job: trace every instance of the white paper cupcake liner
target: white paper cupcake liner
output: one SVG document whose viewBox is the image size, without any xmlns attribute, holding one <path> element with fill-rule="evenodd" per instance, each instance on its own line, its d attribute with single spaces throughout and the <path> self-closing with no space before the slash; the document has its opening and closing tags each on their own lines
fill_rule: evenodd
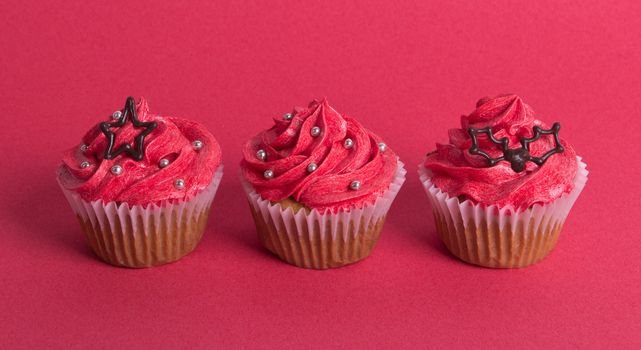
<svg viewBox="0 0 641 350">
<path fill-rule="evenodd" d="M 223 175 L 223 167 L 221 164 L 215 173 L 209 185 L 203 190 L 194 196 L 185 200 L 177 201 L 173 200 L 145 206 L 139 205 L 130 206 L 126 203 L 106 202 L 101 200 L 85 201 L 76 193 L 66 189 L 61 185 L 64 194 L 86 233 L 90 244 L 95 253 L 104 260 L 114 265 L 132 267 L 144 267 L 163 264 L 176 260 L 192 251 L 199 242 L 206 224 L 210 206 L 214 198 Z"/>
<path fill-rule="evenodd" d="M 437 188 L 431 181 L 429 171 L 421 164 L 419 168 L 419 177 L 431 202 L 438 233 L 450 251 L 461 259 L 471 263 L 488 267 L 522 267 L 535 263 L 547 255 L 554 247 L 563 224 L 573 205 L 586 184 L 588 173 L 586 164 L 582 162 L 581 157 L 577 157 L 578 167 L 573 190 L 553 202 L 543 205 L 537 204 L 525 210 L 518 210 L 511 206 L 501 207 L 476 204 L 469 200 L 460 202 L 458 198 L 450 196 Z"/>
<path fill-rule="evenodd" d="M 355 262 L 369 255 L 379 236 L 386 215 L 393 201 L 405 180 L 406 169 L 399 159 L 395 176 L 388 189 L 376 201 L 361 208 L 342 209 L 337 212 L 300 209 L 295 213 L 291 207 L 284 208 L 278 203 L 273 203 L 262 198 L 245 180 L 241 179 L 253 213 L 259 235 L 265 247 L 287 262 L 301 267 L 321 269 L 340 266 Z"/>
</svg>

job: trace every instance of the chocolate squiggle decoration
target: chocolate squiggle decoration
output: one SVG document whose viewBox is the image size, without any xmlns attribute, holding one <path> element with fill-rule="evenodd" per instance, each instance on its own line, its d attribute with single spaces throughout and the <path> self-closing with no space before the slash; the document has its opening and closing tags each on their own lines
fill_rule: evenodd
<svg viewBox="0 0 641 350">
<path fill-rule="evenodd" d="M 494 166 L 501 161 L 506 161 L 510 163 L 512 169 L 518 173 L 525 170 L 525 166 L 528 161 L 532 162 L 540 166 L 544 164 L 548 158 L 554 154 L 563 152 L 564 148 L 561 144 L 558 133 L 560 129 L 560 123 L 556 122 L 550 129 L 545 130 L 538 126 L 533 127 L 534 134 L 531 138 L 523 137 L 520 140 L 521 148 L 509 149 L 509 142 L 508 138 L 498 139 L 494 137 L 491 127 L 479 128 L 467 128 L 472 142 L 469 151 L 470 154 L 479 155 L 487 159 L 489 168 Z M 530 154 L 529 149 L 530 143 L 537 141 L 543 135 L 554 134 L 555 147 L 539 157 L 535 157 Z M 491 142 L 500 146 L 503 153 L 500 157 L 493 158 L 486 152 L 480 149 L 477 138 L 478 134 L 486 134 Z"/>
<path fill-rule="evenodd" d="M 134 160 L 141 161 L 144 157 L 145 149 L 144 142 L 144 138 L 148 135 L 158 126 L 156 122 L 142 122 L 138 120 L 135 105 L 135 101 L 133 97 L 128 97 L 125 104 L 122 115 L 116 122 L 104 122 L 100 124 L 100 128 L 107 138 L 107 147 L 104 154 L 104 159 L 112 159 L 122 153 L 128 153 Z M 134 142 L 135 145 L 133 149 L 130 144 L 123 144 L 115 150 L 113 150 L 115 143 L 115 135 L 109 128 L 116 127 L 123 127 L 129 118 L 135 128 L 146 128 L 142 132 L 135 137 Z"/>
</svg>

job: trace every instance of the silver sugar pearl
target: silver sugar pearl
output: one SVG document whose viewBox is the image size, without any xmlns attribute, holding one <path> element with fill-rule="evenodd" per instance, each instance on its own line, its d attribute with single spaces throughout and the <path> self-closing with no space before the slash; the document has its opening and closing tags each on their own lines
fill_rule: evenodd
<svg viewBox="0 0 641 350">
<path fill-rule="evenodd" d="M 259 149 L 256 153 L 256 157 L 261 160 L 265 161 L 267 157 L 267 153 L 263 149 Z"/>
<path fill-rule="evenodd" d="M 122 112 L 120 111 L 115 111 L 114 113 L 113 111 L 112 118 L 115 119 L 120 119 L 122 116 Z"/>
<path fill-rule="evenodd" d="M 288 121 L 292 119 L 293 117 L 292 113 L 286 113 L 283 115 L 283 119 Z"/>
<path fill-rule="evenodd" d="M 83 152 L 85 152 L 88 148 L 89 147 L 85 144 L 83 144 L 80 146 L 80 150 Z"/>
<path fill-rule="evenodd" d="M 111 169 L 111 173 L 115 175 L 121 175 L 123 171 L 123 168 L 119 165 L 113 165 Z"/>
<path fill-rule="evenodd" d="M 176 189 L 184 189 L 185 187 L 185 181 L 182 179 L 177 179 L 174 184 Z"/>
<path fill-rule="evenodd" d="M 160 168 L 164 168 L 167 167 L 170 163 L 171 162 L 167 159 L 163 159 L 165 158 L 161 159 L 160 160 L 158 165 Z"/>
<path fill-rule="evenodd" d="M 316 163 L 310 163 L 307 167 L 307 171 L 310 173 L 315 171 L 318 167 Z"/>
<path fill-rule="evenodd" d="M 80 163 L 80 168 L 84 169 L 89 167 L 90 165 L 91 164 L 87 161 L 84 161 Z"/>
<path fill-rule="evenodd" d="M 311 128 L 310 132 L 311 136 L 316 137 L 320 135 L 321 133 L 321 128 L 317 126 L 315 126 Z"/>
<path fill-rule="evenodd" d="M 354 143 L 352 139 L 350 138 L 346 138 L 344 141 L 344 147 L 347 149 L 351 149 L 353 147 Z"/>
<path fill-rule="evenodd" d="M 272 179 L 274 177 L 274 173 L 271 169 L 267 169 L 266 171 L 265 169 L 264 175 L 263 173 L 265 179 Z"/>
<path fill-rule="evenodd" d="M 361 186 L 361 182 L 357 180 L 355 180 L 351 182 L 349 187 L 353 190 L 359 190 Z"/>
<path fill-rule="evenodd" d="M 195 150 L 199 150 L 202 149 L 203 145 L 203 142 L 199 140 L 196 140 L 192 142 L 192 145 Z"/>
<path fill-rule="evenodd" d="M 385 152 L 387 148 L 386 144 L 382 142 L 381 141 L 378 145 L 379 149 L 381 152 Z"/>
</svg>

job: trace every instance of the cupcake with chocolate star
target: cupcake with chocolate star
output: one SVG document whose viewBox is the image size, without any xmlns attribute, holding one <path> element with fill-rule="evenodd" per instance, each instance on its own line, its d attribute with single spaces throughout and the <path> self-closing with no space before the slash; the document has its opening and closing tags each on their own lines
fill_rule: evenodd
<svg viewBox="0 0 641 350">
<path fill-rule="evenodd" d="M 420 178 L 431 202 L 438 234 L 451 253 L 466 262 L 487 267 L 501 268 L 524 267 L 535 263 L 544 258 L 554 248 L 566 218 L 586 183 L 588 173 L 585 165 L 569 143 L 559 136 L 560 123 L 549 125 L 537 118 L 533 110 L 516 95 L 502 95 L 495 98 L 481 99 L 472 113 L 461 117 L 461 128 L 449 130 L 449 143 L 436 145 L 436 150 L 428 154 L 419 171 Z"/>
<path fill-rule="evenodd" d="M 57 171 L 57 179 L 94 251 L 101 259 L 116 266 L 135 267 L 148 267 L 176 261 L 193 250 L 199 242 L 206 226 L 210 207 L 222 176 L 221 150 L 213 135 L 198 123 L 180 118 L 156 115 L 149 112 L 147 102 L 142 98 L 137 102 L 129 96 L 123 110 L 116 111 L 104 121 L 91 128 L 82 138 L 81 143 L 66 152 Z"/>
<path fill-rule="evenodd" d="M 406 171 L 394 151 L 376 135 L 365 128 L 353 118 L 339 113 L 330 106 L 326 100 L 311 102 L 307 108 L 297 108 L 281 117 L 275 117 L 273 126 L 250 139 L 244 146 L 241 166 L 242 180 L 261 242 L 267 249 L 286 262 L 301 267 L 319 269 L 333 268 L 356 262 L 368 256 L 377 242 L 389 208 L 405 179 Z"/>
</svg>

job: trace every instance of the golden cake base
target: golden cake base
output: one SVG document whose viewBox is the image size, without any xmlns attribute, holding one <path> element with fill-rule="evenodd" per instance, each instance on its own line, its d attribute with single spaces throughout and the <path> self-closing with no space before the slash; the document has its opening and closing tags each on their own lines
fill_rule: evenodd
<svg viewBox="0 0 641 350">
<path fill-rule="evenodd" d="M 284 229 L 287 225 L 281 217 L 275 221 L 271 218 L 266 221 L 261 213 L 254 210 L 250 204 L 250 206 L 259 237 L 263 245 L 271 252 L 284 261 L 298 267 L 314 269 L 325 269 L 339 267 L 353 263 L 363 259 L 370 255 L 379 238 L 385 220 L 385 216 L 374 223 L 367 226 L 362 221 L 357 230 L 352 222 L 347 227 L 346 231 L 340 223 L 337 227 L 334 233 L 328 223 L 323 237 L 319 226 L 317 225 L 310 229 L 305 225 L 299 228 L 293 222 L 289 227 L 295 227 L 289 233 Z M 289 198 L 279 202 L 284 209 L 291 207 L 294 211 L 303 210 L 310 210 Z"/>
<path fill-rule="evenodd" d="M 541 260 L 549 254 L 556 244 L 564 222 L 551 221 L 534 231 L 535 220 L 531 218 L 530 222 L 519 222 L 514 231 L 509 225 L 505 225 L 501 230 L 497 224 L 488 225 L 487 221 L 483 220 L 476 224 L 473 219 L 468 222 L 467 227 L 448 227 L 446 219 L 436 212 L 434 214 L 438 235 L 452 254 L 464 261 L 473 264 L 493 268 L 516 268 L 531 265 Z M 525 234 L 527 224 L 529 233 Z"/>
<path fill-rule="evenodd" d="M 205 207 L 201 213 L 196 213 L 188 216 L 186 212 L 182 212 L 182 217 L 187 219 L 179 223 L 176 211 L 171 212 L 171 220 L 167 220 L 166 214 L 161 214 L 160 224 L 156 225 L 154 220 L 150 220 L 146 229 L 144 229 L 143 216 L 138 216 L 122 221 L 116 217 L 114 224 L 102 226 L 93 224 L 88 220 L 84 220 L 78 215 L 78 219 L 92 249 L 98 257 L 110 264 L 117 266 L 136 268 L 141 268 L 161 265 L 176 261 L 194 250 L 202 238 L 209 214 L 209 207 Z"/>
</svg>

